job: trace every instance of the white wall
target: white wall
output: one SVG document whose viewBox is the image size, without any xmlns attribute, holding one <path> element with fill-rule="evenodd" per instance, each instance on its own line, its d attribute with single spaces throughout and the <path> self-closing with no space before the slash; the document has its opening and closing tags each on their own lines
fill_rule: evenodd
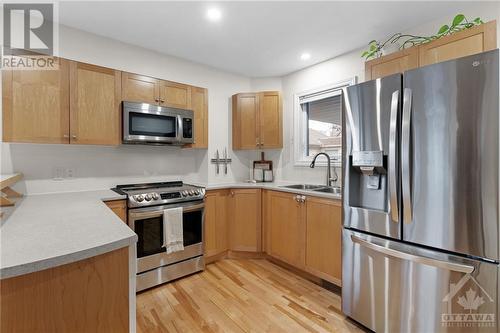
<svg viewBox="0 0 500 333">
<path fill-rule="evenodd" d="M 294 142 L 293 129 L 294 106 L 293 96 L 297 93 L 333 84 L 356 76 L 359 82 L 364 81 L 364 61 L 360 56 L 362 48 L 283 77 L 282 81 L 284 112 L 284 150 L 275 158 L 279 158 L 277 174 L 280 179 L 295 180 L 310 183 L 324 182 L 325 167 L 320 167 L 313 169 L 294 165 L 293 146 Z M 485 21 L 497 20 L 497 45 L 500 46 L 500 2 L 483 3 L 471 9 L 468 5 L 462 12 L 465 16 L 472 19 L 479 16 Z M 434 34 L 444 24 L 449 24 L 456 13 L 452 13 L 447 17 L 427 23 L 404 32 L 425 35 Z"/>
<path fill-rule="evenodd" d="M 251 90 L 251 79 L 232 74 L 116 41 L 66 27 L 59 27 L 59 49 L 61 57 L 194 85 L 209 88 L 209 149 L 199 150 L 183 149 L 171 147 L 133 146 L 121 146 L 115 147 L 1 143 L 0 173 L 23 172 L 26 180 L 24 186 L 29 193 L 47 192 L 63 190 L 79 190 L 95 188 L 108 188 L 121 182 L 133 180 L 137 181 L 171 179 L 181 179 L 204 182 L 227 182 L 248 178 L 248 159 L 254 156 L 242 154 L 241 158 L 234 158 L 227 175 L 216 175 L 214 166 L 209 164 L 208 159 L 214 156 L 216 148 L 222 151 L 225 147 L 230 148 L 230 98 L 233 93 Z M 60 181 L 52 180 L 55 167 L 75 168 L 75 179 Z"/>
</svg>

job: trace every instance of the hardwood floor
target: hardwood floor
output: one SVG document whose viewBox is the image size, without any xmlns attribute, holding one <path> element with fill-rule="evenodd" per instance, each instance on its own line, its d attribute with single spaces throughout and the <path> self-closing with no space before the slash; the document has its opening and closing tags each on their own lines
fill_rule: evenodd
<svg viewBox="0 0 500 333">
<path fill-rule="evenodd" d="M 263 259 L 226 259 L 208 265 L 204 272 L 137 294 L 137 332 L 319 332 L 364 332 L 340 313 L 340 296 L 323 288 Z"/>
</svg>

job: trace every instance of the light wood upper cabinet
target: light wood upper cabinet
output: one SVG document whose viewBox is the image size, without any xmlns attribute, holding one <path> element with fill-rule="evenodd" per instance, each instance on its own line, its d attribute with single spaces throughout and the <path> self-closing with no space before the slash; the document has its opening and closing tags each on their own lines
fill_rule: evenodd
<svg viewBox="0 0 500 333">
<path fill-rule="evenodd" d="M 395 53 L 365 62 L 365 81 L 370 80 L 398 73 L 401 73 L 407 70 L 475 54 L 495 49 L 497 47 L 496 26 L 496 21 L 491 21 L 478 26 L 449 35 L 425 44 L 418 45 Z"/>
<path fill-rule="evenodd" d="M 216 190 L 214 191 L 207 191 L 205 205 L 204 236 L 204 254 L 208 257 L 216 255 L 228 250 L 228 241 L 227 214 L 229 190 Z"/>
<path fill-rule="evenodd" d="M 260 252 L 262 248 L 261 203 L 261 189 L 233 189 L 230 191 L 229 204 L 230 213 L 228 221 L 229 221 L 230 249 L 234 251 L 239 251 Z"/>
<path fill-rule="evenodd" d="M 258 94 L 252 93 L 240 93 L 242 94 L 233 95 L 232 100 L 232 121 L 233 125 L 232 129 L 233 145 L 233 149 L 258 149 L 259 145 L 258 130 L 259 132 L 259 120 L 258 116 L 259 105 Z"/>
<path fill-rule="evenodd" d="M 268 254 L 296 267 L 303 268 L 305 263 L 304 253 L 305 243 L 305 213 L 304 204 L 296 200 L 297 194 L 273 191 L 270 191 L 266 194 L 265 213 L 266 237 L 267 241 L 266 250 Z"/>
<path fill-rule="evenodd" d="M 341 213 L 341 202 L 313 197 L 308 197 L 306 203 L 307 210 L 306 223 L 306 251 L 305 258 L 306 270 L 315 275 L 338 285 L 341 285 L 341 234 L 342 230 Z"/>
<path fill-rule="evenodd" d="M 259 93 L 259 105 L 260 113 L 259 111 L 260 129 L 260 140 L 261 148 L 281 148 L 283 145 L 282 141 L 283 137 L 282 130 L 282 105 L 280 93 L 275 91 L 265 92 Z"/>
<path fill-rule="evenodd" d="M 433 42 L 418 46 L 420 66 L 423 66 L 471 55 L 495 49 L 497 40 L 496 35 L 496 21 L 493 21 L 483 24 L 437 40 Z"/>
<path fill-rule="evenodd" d="M 121 111 L 120 107 L 121 103 L 121 72 L 116 70 L 72 61 L 70 64 L 70 131 L 71 133 L 70 142 L 74 144 L 117 145 L 121 143 Z"/>
<path fill-rule="evenodd" d="M 365 64 L 365 79 L 368 80 L 376 79 L 397 73 L 401 73 L 408 70 L 416 68 L 419 66 L 419 62 L 418 47 L 413 47 L 392 54 L 368 61 Z"/>
<path fill-rule="evenodd" d="M 152 104 L 158 104 L 160 92 L 159 91 L 160 87 L 159 80 L 151 77 L 140 75 L 124 72 L 122 72 L 122 100 L 126 101 L 137 102 L 142 102 Z"/>
<path fill-rule="evenodd" d="M 160 105 L 163 106 L 184 109 L 191 109 L 191 86 L 179 83 L 169 81 L 159 80 L 159 93 Z"/>
<path fill-rule="evenodd" d="M 238 150 L 249 149 L 282 148 L 282 109 L 281 96 L 279 92 L 268 91 L 270 92 L 252 93 L 242 93 L 233 95 L 232 100 L 233 134 L 233 148 Z"/>
<path fill-rule="evenodd" d="M 8 142 L 59 143 L 69 143 L 69 68 L 69 62 L 64 59 L 56 59 L 58 70 L 2 70 L 3 128 L 3 141 Z"/>
<path fill-rule="evenodd" d="M 195 148 L 208 148 L 208 93 L 207 89 L 203 88 L 195 87 L 191 87 L 191 103 L 192 109 L 194 113 L 194 144 L 186 145 L 186 147 Z"/>
</svg>

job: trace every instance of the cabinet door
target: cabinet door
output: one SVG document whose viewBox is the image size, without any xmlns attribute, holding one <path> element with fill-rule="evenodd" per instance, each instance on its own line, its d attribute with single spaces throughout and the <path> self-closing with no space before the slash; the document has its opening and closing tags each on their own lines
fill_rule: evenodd
<svg viewBox="0 0 500 333">
<path fill-rule="evenodd" d="M 183 109 L 191 109 L 191 86 L 174 82 L 160 80 L 160 87 L 159 85 L 160 93 L 160 105 L 168 107 L 178 108 Z"/>
<path fill-rule="evenodd" d="M 423 66 L 471 55 L 495 49 L 497 40 L 496 35 L 496 22 L 492 21 L 454 34 L 429 43 L 419 46 L 419 52 L 420 66 Z"/>
<path fill-rule="evenodd" d="M 336 284 L 341 285 L 341 236 L 342 227 L 341 218 L 341 206 L 340 201 L 336 201 L 317 198 L 312 197 L 308 197 L 306 204 L 307 209 L 306 218 L 306 270 L 315 275 Z"/>
<path fill-rule="evenodd" d="M 71 61 L 70 66 L 70 106 L 71 144 L 120 145 L 121 121 L 121 112 L 120 108 L 121 98 L 121 72 L 116 70 L 77 62 Z"/>
<path fill-rule="evenodd" d="M 219 191 L 208 191 L 206 196 L 205 207 L 204 233 L 205 256 L 213 256 L 225 251 L 228 249 L 227 238 L 227 204 L 229 191 L 225 190 Z"/>
<path fill-rule="evenodd" d="M 260 143 L 258 135 L 259 129 L 259 101 L 258 94 L 252 93 L 243 93 L 239 94 L 233 95 L 232 104 L 232 109 L 233 125 L 232 129 L 233 143 L 233 149 L 258 149 Z"/>
<path fill-rule="evenodd" d="M 230 216 L 229 220 L 230 240 L 230 249 L 234 251 L 240 251 L 261 252 L 261 193 L 260 189 L 232 189 L 230 195 Z"/>
<path fill-rule="evenodd" d="M 300 268 L 304 267 L 305 229 L 303 204 L 296 201 L 296 194 L 280 192 L 268 192 L 268 200 L 267 215 L 270 220 L 265 222 L 268 226 L 268 246 L 266 247 L 268 254 L 290 264 Z"/>
<path fill-rule="evenodd" d="M 151 77 L 124 72 L 122 72 L 122 99 L 125 101 L 138 102 L 142 102 L 152 104 L 159 104 L 159 80 Z"/>
<path fill-rule="evenodd" d="M 194 113 L 194 144 L 187 145 L 186 147 L 193 148 L 208 148 L 208 93 L 207 89 L 203 88 L 195 87 L 191 87 L 191 96 L 192 109 Z"/>
<path fill-rule="evenodd" d="M 418 51 L 418 47 L 412 47 L 392 54 L 368 61 L 365 64 L 365 81 L 367 81 L 403 72 L 412 69 L 419 67 Z"/>
<path fill-rule="evenodd" d="M 2 69 L 3 126 L 3 141 L 10 142 L 55 143 L 69 143 L 69 62 L 64 59 L 54 59 L 58 65 L 58 70 L 14 70 Z"/>
<path fill-rule="evenodd" d="M 260 134 L 259 136 L 261 148 L 282 148 L 283 145 L 282 140 L 283 135 L 282 132 L 282 106 L 280 93 L 276 91 L 271 91 L 267 92 L 263 92 L 259 94 L 259 100 L 260 112 L 259 116 L 260 124 Z"/>
<path fill-rule="evenodd" d="M 106 201 L 105 203 L 123 222 L 127 223 L 127 207 L 126 200 L 113 200 L 111 201 Z"/>
</svg>

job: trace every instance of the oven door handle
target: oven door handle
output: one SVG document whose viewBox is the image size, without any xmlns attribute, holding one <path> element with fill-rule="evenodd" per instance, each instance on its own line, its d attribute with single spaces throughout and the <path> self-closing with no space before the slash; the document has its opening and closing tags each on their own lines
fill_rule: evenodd
<svg viewBox="0 0 500 333">
<path fill-rule="evenodd" d="M 139 219 L 157 217 L 163 215 L 163 211 L 169 208 L 164 208 L 166 209 L 142 211 L 138 211 L 140 212 L 134 211 L 129 211 L 130 218 L 134 219 L 135 220 Z M 186 212 L 191 212 L 201 210 L 204 208 L 204 203 L 199 204 L 183 207 L 183 213 Z"/>
</svg>

